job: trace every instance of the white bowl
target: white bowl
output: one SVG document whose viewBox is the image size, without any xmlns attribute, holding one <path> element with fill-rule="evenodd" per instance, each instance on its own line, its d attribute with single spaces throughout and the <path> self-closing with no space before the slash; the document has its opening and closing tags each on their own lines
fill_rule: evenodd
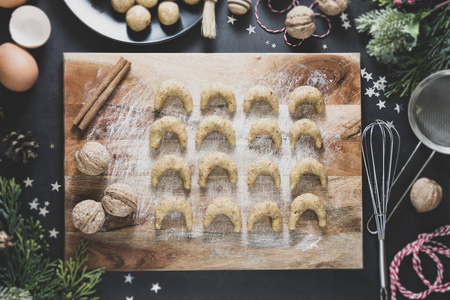
<svg viewBox="0 0 450 300">
<path fill-rule="evenodd" d="M 20 45 L 27 48 L 36 48 L 42 46 L 49 38 L 51 30 L 51 24 L 46 14 L 40 9 L 34 6 L 29 5 L 25 5 L 16 9 L 12 14 L 9 26 L 10 33 L 13 40 Z"/>
</svg>

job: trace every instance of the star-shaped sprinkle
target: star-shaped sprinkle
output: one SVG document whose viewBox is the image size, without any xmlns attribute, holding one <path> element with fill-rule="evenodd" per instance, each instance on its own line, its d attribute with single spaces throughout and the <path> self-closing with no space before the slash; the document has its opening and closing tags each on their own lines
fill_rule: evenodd
<svg viewBox="0 0 450 300">
<path fill-rule="evenodd" d="M 368 82 L 370 81 L 368 80 L 374 79 L 372 77 L 372 73 L 367 73 L 367 71 L 364 77 L 367 81 Z"/>
<path fill-rule="evenodd" d="M 34 181 L 35 180 L 31 180 L 28 176 L 27 179 L 23 181 L 25 183 L 25 187 L 31 187 L 34 185 L 32 185 Z"/>
<path fill-rule="evenodd" d="M 49 206 L 50 202 L 49 204 L 49 201 L 45 201 L 44 205 L 47 206 Z"/>
<path fill-rule="evenodd" d="M 61 185 L 60 186 L 56 180 L 55 184 L 51 184 L 52 188 L 52 192 L 53 191 L 55 190 L 59 192 L 59 187 L 60 189 Z"/>
<path fill-rule="evenodd" d="M 255 31 L 256 27 L 251 25 L 251 23 L 248 28 L 245 29 L 249 32 L 249 35 L 253 33 L 255 33 Z"/>
<path fill-rule="evenodd" d="M 227 23 L 231 23 L 231 25 L 234 25 L 234 23 L 237 19 L 234 18 L 234 16 L 227 16 L 228 20 L 227 19 Z"/>
<path fill-rule="evenodd" d="M 324 50 L 328 48 L 327 45 L 328 44 L 323 44 L 322 47 Z"/>
<path fill-rule="evenodd" d="M 41 216 L 46 217 L 46 214 L 50 212 L 45 208 L 47 207 L 42 207 L 44 208 L 39 208 L 39 215 L 43 215 Z"/>
<path fill-rule="evenodd" d="M 363 68 L 362 70 L 361 68 L 361 75 L 364 79 L 367 73 L 366 70 L 366 68 Z"/>
<path fill-rule="evenodd" d="M 272 48 L 276 48 L 277 47 L 275 43 L 274 42 L 271 46 Z"/>
<path fill-rule="evenodd" d="M 374 84 L 373 88 L 379 90 L 380 88 L 379 89 L 380 85 L 380 83 L 381 82 L 378 81 L 374 82 Z"/>
<path fill-rule="evenodd" d="M 390 125 L 395 127 L 394 122 L 395 121 L 388 121 L 386 122 L 390 124 Z"/>
<path fill-rule="evenodd" d="M 38 210 L 38 204 L 39 206 L 38 199 L 39 198 L 34 198 L 32 202 L 29 202 L 30 208 L 30 210 L 34 210 L 32 209 Z"/>
<path fill-rule="evenodd" d="M 381 83 L 387 83 L 385 76 L 382 77 L 380 76 L 378 81 Z"/>
<path fill-rule="evenodd" d="M 400 105 L 396 103 L 396 107 L 393 109 L 397 111 L 397 113 L 401 113 L 399 112 L 403 110 L 403 105 Z"/>
<path fill-rule="evenodd" d="M 163 289 L 159 286 L 159 282 L 155 283 L 157 284 L 153 284 L 152 282 L 152 286 L 151 291 L 154 291 L 156 295 L 158 292 L 158 290 Z"/>
<path fill-rule="evenodd" d="M 340 16 L 341 21 L 343 22 L 348 20 L 348 14 L 343 12 L 342 12 Z"/>
<path fill-rule="evenodd" d="M 59 231 L 55 231 L 57 230 L 54 228 L 51 230 L 49 230 L 49 237 L 52 238 L 52 237 L 56 239 L 58 234 L 59 234 Z"/>
<path fill-rule="evenodd" d="M 131 273 L 128 273 L 128 275 L 124 275 L 125 279 L 125 283 L 129 283 L 132 284 L 132 280 L 135 278 L 131 276 Z"/>
<path fill-rule="evenodd" d="M 349 30 L 347 29 L 352 27 L 349 21 L 345 21 L 342 23 L 342 27 L 346 30 Z"/>
<path fill-rule="evenodd" d="M 50 144 L 49 148 L 50 146 L 50 149 L 54 149 L 55 147 L 55 145 L 54 144 Z"/>
<path fill-rule="evenodd" d="M 374 94 L 375 92 L 373 88 L 366 88 L 366 90 L 365 95 L 369 96 L 371 98 Z"/>
<path fill-rule="evenodd" d="M 385 106 L 385 102 L 387 101 L 383 101 L 379 100 L 378 104 L 376 104 L 379 108 L 380 111 L 382 108 L 387 108 Z"/>
<path fill-rule="evenodd" d="M 379 92 L 375 92 L 374 94 L 376 97 L 380 97 L 380 93 Z"/>
<path fill-rule="evenodd" d="M 379 81 L 379 90 L 385 91 L 386 86 L 385 83 Z"/>
<path fill-rule="evenodd" d="M 126 297 L 126 300 L 133 300 L 133 296 L 129 297 Z"/>
<path fill-rule="evenodd" d="M 265 44 L 268 45 L 270 45 L 272 43 L 268 40 L 266 40 Z"/>
</svg>

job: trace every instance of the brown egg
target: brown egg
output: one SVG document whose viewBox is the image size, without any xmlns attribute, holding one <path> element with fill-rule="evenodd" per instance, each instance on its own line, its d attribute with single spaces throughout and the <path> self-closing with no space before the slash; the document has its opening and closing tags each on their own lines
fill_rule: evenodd
<svg viewBox="0 0 450 300">
<path fill-rule="evenodd" d="M 34 58 L 27 51 L 12 43 L 5 43 L 0 46 L 0 82 L 7 88 L 14 91 L 19 92 L 25 91 L 31 88 L 35 83 L 38 77 L 38 73 L 39 73 L 37 64 Z"/>
<path fill-rule="evenodd" d="M 28 1 L 26 0 L 0 0 L 0 7 L 7 8 L 11 8 L 19 6 Z"/>
</svg>

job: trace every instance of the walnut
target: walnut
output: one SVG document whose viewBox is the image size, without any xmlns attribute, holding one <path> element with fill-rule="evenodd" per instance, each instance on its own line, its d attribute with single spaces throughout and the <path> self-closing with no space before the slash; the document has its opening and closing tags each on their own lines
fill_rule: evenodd
<svg viewBox="0 0 450 300">
<path fill-rule="evenodd" d="M 412 188 L 410 193 L 410 197 L 412 205 L 416 208 L 417 212 L 426 212 L 431 210 L 437 207 L 440 202 L 442 198 L 442 189 L 440 185 L 436 182 L 424 177 L 417 180 L 414 184 Z"/>
<path fill-rule="evenodd" d="M 349 0 L 318 0 L 318 5 L 321 12 L 326 15 L 330 16 L 334 16 L 346 10 Z"/>
<path fill-rule="evenodd" d="M 285 23 L 287 33 L 291 36 L 297 39 L 305 39 L 311 36 L 314 32 L 316 28 L 315 23 L 315 15 L 313 11 L 309 7 L 305 6 L 298 6 L 289 11 Z"/>
<path fill-rule="evenodd" d="M 72 221 L 74 226 L 83 232 L 87 234 L 92 234 L 98 231 L 103 225 L 105 221 L 106 217 L 105 211 L 103 209 L 101 203 L 93 200 L 85 200 L 78 203 L 74 208 L 72 212 Z"/>
<path fill-rule="evenodd" d="M 102 200 L 102 204 L 106 212 L 114 216 L 123 217 L 127 216 L 133 212 L 137 207 L 137 200 L 131 187 L 128 185 L 121 183 L 114 183 L 107 188 L 104 192 L 104 195 Z"/>
<path fill-rule="evenodd" d="M 85 174 L 90 175 L 98 175 L 104 172 L 108 169 L 108 165 L 111 159 L 109 154 L 105 147 L 101 144 L 97 142 L 88 142 L 78 149 L 75 153 L 75 162 L 77 166 L 78 170 Z"/>
</svg>

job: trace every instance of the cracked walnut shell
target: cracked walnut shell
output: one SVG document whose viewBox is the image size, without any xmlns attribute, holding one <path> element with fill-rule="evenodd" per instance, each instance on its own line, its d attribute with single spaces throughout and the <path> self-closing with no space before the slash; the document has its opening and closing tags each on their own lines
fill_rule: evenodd
<svg viewBox="0 0 450 300">
<path fill-rule="evenodd" d="M 417 180 L 414 184 L 412 188 L 410 193 L 410 197 L 412 205 L 416 208 L 417 212 L 426 212 L 436 208 L 439 204 L 442 198 L 442 189 L 440 185 L 436 182 L 424 177 Z"/>
<path fill-rule="evenodd" d="M 305 6 L 296 6 L 288 13 L 286 19 L 285 24 L 287 33 L 294 38 L 299 39 L 305 39 L 311 36 L 314 32 L 316 28 L 315 23 L 315 15 L 313 11 L 309 7 Z"/>
<path fill-rule="evenodd" d="M 79 171 L 87 175 L 98 175 L 104 172 L 108 169 L 108 165 L 111 159 L 111 158 L 106 148 L 101 144 L 97 142 L 88 142 L 78 149 L 75 153 L 75 163 Z"/>
<path fill-rule="evenodd" d="M 114 216 L 120 217 L 124 217 L 129 215 L 136 210 L 137 206 L 137 202 L 136 198 L 132 189 L 129 185 L 121 183 L 114 183 L 107 188 L 104 192 L 104 195 L 102 199 L 102 205 L 106 212 Z"/>
<path fill-rule="evenodd" d="M 88 234 L 92 234 L 98 231 L 103 225 L 105 221 L 106 217 L 105 211 L 103 209 L 101 203 L 93 200 L 85 200 L 80 202 L 73 208 L 72 213 L 72 219 L 73 225 L 84 233 Z"/>
<path fill-rule="evenodd" d="M 328 16 L 335 16 L 342 12 L 346 10 L 349 0 L 318 0 L 318 4 L 320 11 L 324 14 Z"/>
</svg>

